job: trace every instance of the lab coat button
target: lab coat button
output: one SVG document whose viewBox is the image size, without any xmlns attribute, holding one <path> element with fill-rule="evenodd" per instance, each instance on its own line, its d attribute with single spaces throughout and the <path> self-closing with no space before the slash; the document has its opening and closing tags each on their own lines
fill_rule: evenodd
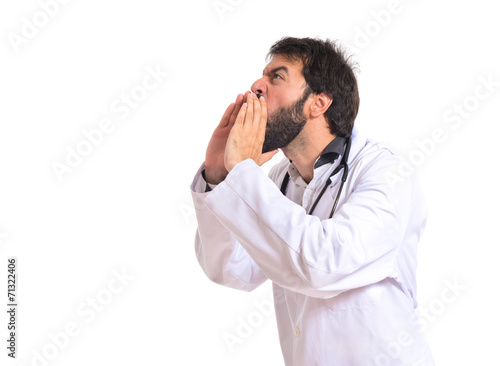
<svg viewBox="0 0 500 366">
<path fill-rule="evenodd" d="M 295 336 L 298 338 L 300 335 L 300 331 L 299 327 L 296 327 L 295 330 Z"/>
</svg>

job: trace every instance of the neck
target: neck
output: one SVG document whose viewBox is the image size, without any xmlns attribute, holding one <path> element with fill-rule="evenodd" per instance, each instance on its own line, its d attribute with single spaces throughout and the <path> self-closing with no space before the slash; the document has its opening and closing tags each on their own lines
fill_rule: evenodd
<svg viewBox="0 0 500 366">
<path fill-rule="evenodd" d="M 306 183 L 308 183 L 314 178 L 314 164 L 324 149 L 336 136 L 331 134 L 328 129 L 327 131 L 322 130 L 320 131 L 316 130 L 316 133 L 312 134 L 307 134 L 308 131 L 304 129 L 288 146 L 282 149 L 283 152 L 286 157 L 293 162 L 299 173 Z"/>
</svg>

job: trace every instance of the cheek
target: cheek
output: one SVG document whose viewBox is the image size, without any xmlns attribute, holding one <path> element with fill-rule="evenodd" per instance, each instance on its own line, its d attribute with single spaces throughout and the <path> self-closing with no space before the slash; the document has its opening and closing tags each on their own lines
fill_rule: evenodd
<svg viewBox="0 0 500 366">
<path fill-rule="evenodd" d="M 284 105 L 282 100 L 280 100 L 280 98 L 273 97 L 269 97 L 267 100 L 267 108 L 268 116 L 274 112 L 280 109 L 281 106 Z"/>
<path fill-rule="evenodd" d="M 267 101 L 268 113 L 278 110 L 282 107 L 290 106 L 295 99 L 291 96 L 290 96 L 288 91 L 281 91 L 274 90 L 268 92 Z"/>
<path fill-rule="evenodd" d="M 267 105 L 267 117 L 269 121 L 270 116 L 271 116 L 275 109 L 275 107 L 273 103 L 268 102 Z"/>
<path fill-rule="evenodd" d="M 268 119 L 269 117 L 274 111 L 274 106 L 270 104 L 268 104 L 267 107 L 267 113 Z"/>
</svg>

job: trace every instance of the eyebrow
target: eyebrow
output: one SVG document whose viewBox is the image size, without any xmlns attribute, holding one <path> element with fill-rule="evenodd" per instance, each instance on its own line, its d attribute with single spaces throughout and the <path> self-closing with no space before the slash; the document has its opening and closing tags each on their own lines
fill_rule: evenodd
<svg viewBox="0 0 500 366">
<path fill-rule="evenodd" d="M 279 66 L 269 71 L 269 74 L 273 74 L 277 72 L 282 70 L 286 73 L 288 74 L 288 68 L 285 66 Z M 263 75 L 265 75 L 265 71 L 266 71 L 264 68 L 262 76 Z"/>
</svg>

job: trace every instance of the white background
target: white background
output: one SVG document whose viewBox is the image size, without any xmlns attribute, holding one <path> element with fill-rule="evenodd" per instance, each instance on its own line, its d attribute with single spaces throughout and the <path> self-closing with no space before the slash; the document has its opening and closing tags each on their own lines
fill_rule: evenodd
<svg viewBox="0 0 500 366">
<path fill-rule="evenodd" d="M 0 364 L 25 365 L 283 365 L 273 314 L 257 316 L 255 303 L 272 299 L 269 282 L 250 294 L 213 285 L 203 274 L 194 255 L 195 219 L 188 185 L 203 159 L 207 142 L 227 105 L 261 75 L 267 51 L 273 42 L 286 35 L 337 39 L 347 46 L 359 64 L 360 112 L 356 122 L 366 135 L 390 142 L 415 162 L 429 204 L 429 221 L 419 252 L 419 306 L 430 309 L 425 333 L 438 365 L 498 365 L 498 277 L 498 147 L 500 87 L 499 20 L 494 2 L 487 0 L 466 1 L 396 0 L 358 1 L 279 1 L 221 0 L 228 8 L 216 10 L 213 1 L 100 0 L 68 1 L 44 17 L 41 5 L 50 1 L 19 1 L 0 4 L 0 257 L 0 295 L 7 292 L 7 257 L 18 257 L 18 360 L 7 358 L 7 313 L 0 315 Z M 65 164 L 68 146 L 74 149 L 85 139 L 82 131 L 96 129 L 103 118 L 112 119 L 115 127 L 74 169 L 59 180 L 53 168 L 54 162 Z M 115 99 L 139 89 L 148 67 L 169 73 L 155 90 L 150 91 L 126 119 L 111 108 Z M 238 325 L 252 315 L 262 323 L 230 350 L 222 335 L 237 335 Z M 437 128 L 447 139 L 422 153 L 417 142 L 429 139 Z M 107 289 L 114 272 L 125 272 L 130 278 L 114 295 Z M 462 286 L 453 300 L 445 304 L 440 297 L 450 281 Z M 468 117 L 448 122 L 455 105 L 466 103 Z M 24 42 L 16 45 L 28 28 L 26 21 L 39 24 Z M 481 78 L 494 80 L 491 93 L 481 86 Z M 87 302 L 94 296 L 103 307 L 93 311 Z M 75 336 L 61 335 L 67 326 L 74 327 Z M 6 308 L 7 298 L 1 295 L 0 309 Z M 482 101 L 474 97 L 479 87 Z"/>
</svg>

